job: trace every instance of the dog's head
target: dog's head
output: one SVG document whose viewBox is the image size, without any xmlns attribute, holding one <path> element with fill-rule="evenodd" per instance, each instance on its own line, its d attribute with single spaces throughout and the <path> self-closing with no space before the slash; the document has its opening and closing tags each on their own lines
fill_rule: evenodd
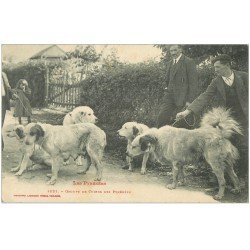
<svg viewBox="0 0 250 250">
<path fill-rule="evenodd" d="M 131 140 L 137 136 L 142 133 L 142 130 L 138 123 L 134 122 L 128 122 L 124 124 L 120 130 L 118 130 L 118 132 L 119 136 L 124 137 L 128 139 L 132 139 Z"/>
<path fill-rule="evenodd" d="M 155 150 L 155 146 L 157 142 L 157 139 L 155 135 L 151 134 L 144 134 L 137 136 L 132 142 L 131 147 L 132 145 L 132 149 L 131 152 L 134 156 L 142 154 L 148 152 L 152 152 Z"/>
<path fill-rule="evenodd" d="M 10 137 L 15 137 L 19 140 L 22 140 L 25 136 L 24 131 L 25 127 L 22 125 L 18 125 L 16 126 L 10 131 L 8 131 L 7 136 Z"/>
<path fill-rule="evenodd" d="M 75 124 L 80 123 L 96 123 L 98 119 L 97 118 L 94 114 L 94 112 L 90 107 L 86 106 L 81 106 L 76 108 L 71 112 L 71 116 Z"/>
<path fill-rule="evenodd" d="M 45 132 L 40 124 L 34 123 L 30 123 L 25 127 L 25 131 L 24 132 L 25 136 L 24 140 L 25 144 L 30 145 L 31 145 L 37 142 L 42 138 L 44 137 L 45 133 Z"/>
</svg>

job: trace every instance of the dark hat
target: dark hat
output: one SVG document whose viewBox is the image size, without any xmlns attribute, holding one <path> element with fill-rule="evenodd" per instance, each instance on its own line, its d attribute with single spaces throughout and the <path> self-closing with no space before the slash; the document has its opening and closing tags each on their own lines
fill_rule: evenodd
<svg viewBox="0 0 250 250">
<path fill-rule="evenodd" d="M 220 61 L 220 63 L 225 65 L 226 64 L 232 65 L 231 64 L 231 57 L 229 55 L 225 54 L 220 54 L 222 55 L 219 55 L 213 59 L 212 60 L 212 64 L 213 64 L 218 61 Z"/>
</svg>

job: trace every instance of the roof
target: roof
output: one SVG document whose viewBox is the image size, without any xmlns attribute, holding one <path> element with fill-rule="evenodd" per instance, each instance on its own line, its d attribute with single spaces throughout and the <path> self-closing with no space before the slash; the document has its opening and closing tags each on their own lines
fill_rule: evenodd
<svg viewBox="0 0 250 250">
<path fill-rule="evenodd" d="M 49 58 L 61 58 L 66 56 L 65 50 L 64 52 L 60 47 L 56 46 L 58 45 L 53 45 L 51 46 L 50 46 L 42 50 L 31 57 L 30 58 L 30 59 L 34 59 Z"/>
</svg>

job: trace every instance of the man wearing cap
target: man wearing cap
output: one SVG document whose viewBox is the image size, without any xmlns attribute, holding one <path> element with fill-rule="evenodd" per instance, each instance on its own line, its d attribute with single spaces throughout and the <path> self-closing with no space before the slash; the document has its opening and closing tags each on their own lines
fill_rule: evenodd
<svg viewBox="0 0 250 250">
<path fill-rule="evenodd" d="M 241 169 L 241 173 L 245 171 L 248 165 L 248 73 L 234 70 L 231 69 L 231 60 L 230 56 L 224 54 L 216 57 L 212 62 L 214 66 L 215 72 L 217 76 L 210 84 L 204 93 L 203 93 L 198 97 L 189 105 L 185 111 L 181 112 L 176 115 L 176 119 L 179 120 L 183 118 L 192 113 L 194 114 L 198 114 L 215 99 L 217 101 L 216 105 L 225 107 L 231 109 L 233 117 L 238 121 L 243 128 L 243 132 L 244 136 L 238 136 L 234 138 L 232 142 L 236 145 L 240 152 L 241 158 L 240 164 Z"/>
<path fill-rule="evenodd" d="M 186 56 L 182 53 L 182 49 L 180 45 L 170 45 L 170 52 L 172 59 L 167 66 L 167 79 L 166 84 L 165 93 L 158 117 L 157 124 L 158 128 L 163 126 L 173 124 L 176 113 L 181 111 L 197 97 L 199 93 L 198 82 L 198 75 L 194 61 L 190 58 Z M 181 128 L 184 125 L 178 124 Z"/>
</svg>

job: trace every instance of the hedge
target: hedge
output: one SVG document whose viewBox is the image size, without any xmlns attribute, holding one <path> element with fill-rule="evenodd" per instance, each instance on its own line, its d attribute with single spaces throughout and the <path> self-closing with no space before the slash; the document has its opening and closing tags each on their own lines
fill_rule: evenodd
<svg viewBox="0 0 250 250">
<path fill-rule="evenodd" d="M 102 126 L 107 133 L 109 142 L 109 148 L 114 149 L 124 149 L 124 144 L 121 144 L 115 132 L 126 122 L 131 121 L 135 121 L 146 124 L 150 127 L 156 126 L 157 117 L 164 92 L 166 72 L 166 67 L 163 63 L 149 62 L 150 63 L 130 64 L 125 64 L 109 69 L 103 68 L 91 75 L 82 82 L 82 88 L 81 105 L 89 105 L 95 112 L 100 121 L 99 125 Z M 199 69 L 199 73 L 201 81 L 200 86 L 201 90 L 205 89 L 212 79 L 213 73 L 212 68 L 206 65 Z"/>
<path fill-rule="evenodd" d="M 124 149 L 125 144 L 120 141 L 115 132 L 127 121 L 135 121 L 146 124 L 150 127 L 156 126 L 157 117 L 164 92 L 164 88 L 166 83 L 166 67 L 163 63 L 153 62 L 133 64 L 124 64 L 120 63 L 112 67 L 103 67 L 91 73 L 86 79 L 81 82 L 82 86 L 81 105 L 87 105 L 93 108 L 99 120 L 99 125 L 107 132 L 109 143 L 109 148 L 116 149 Z M 50 62 L 38 61 L 29 61 L 13 65 L 6 65 L 3 69 L 7 74 L 12 88 L 14 88 L 18 80 L 22 78 L 27 80 L 32 90 L 32 99 L 31 103 L 32 107 L 40 107 L 44 106 L 45 96 L 45 79 L 46 67 L 52 69 L 59 66 L 65 62 Z M 201 91 L 206 89 L 213 76 L 213 68 L 209 65 L 204 65 L 199 68 L 200 87 Z"/>
<path fill-rule="evenodd" d="M 45 82 L 46 68 L 52 69 L 63 63 L 63 62 L 58 61 L 54 62 L 50 62 L 42 60 L 31 60 L 33 61 L 28 61 L 22 62 L 15 64 L 7 64 L 3 66 L 3 71 L 7 74 L 10 84 L 12 88 L 15 88 L 18 81 L 18 80 L 22 79 L 26 79 L 28 82 L 32 92 L 31 105 L 33 107 L 42 107 L 44 106 L 45 96 Z"/>
</svg>

